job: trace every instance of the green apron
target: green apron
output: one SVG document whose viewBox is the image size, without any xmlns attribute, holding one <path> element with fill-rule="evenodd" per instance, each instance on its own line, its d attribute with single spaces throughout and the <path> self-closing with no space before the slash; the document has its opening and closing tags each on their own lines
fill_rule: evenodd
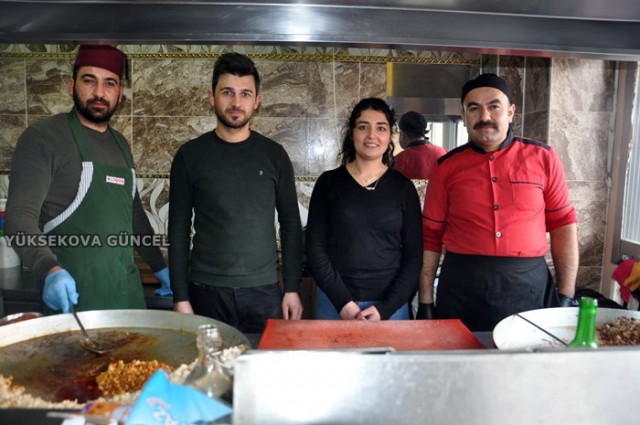
<svg viewBox="0 0 640 425">
<path fill-rule="evenodd" d="M 78 191 L 72 204 L 64 211 L 45 225 L 43 233 L 60 236 L 57 240 L 66 242 L 54 244 L 51 248 L 61 266 L 74 277 L 79 295 L 77 310 L 125 309 L 146 308 L 143 289 L 138 269 L 134 261 L 134 251 L 130 240 L 133 224 L 133 199 L 135 192 L 135 174 L 132 157 L 125 141 L 109 128 L 124 157 L 129 168 L 102 164 L 93 162 L 90 150 L 85 140 L 85 131 L 73 109 L 68 115 L 69 123 L 82 159 L 82 172 Z"/>
</svg>

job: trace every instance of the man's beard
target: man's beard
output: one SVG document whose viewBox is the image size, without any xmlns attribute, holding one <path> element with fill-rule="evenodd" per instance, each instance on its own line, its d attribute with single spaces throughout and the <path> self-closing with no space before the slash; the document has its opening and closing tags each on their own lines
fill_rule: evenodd
<svg viewBox="0 0 640 425">
<path fill-rule="evenodd" d="M 217 122 L 228 128 L 235 129 L 239 129 L 245 127 L 251 118 L 251 115 L 245 117 L 243 120 L 236 122 L 229 121 L 224 115 L 224 111 L 220 111 L 217 107 L 214 107 L 214 111 L 217 119 Z"/>
<path fill-rule="evenodd" d="M 74 104 L 77 111 L 87 120 L 94 123 L 104 123 L 109 122 L 111 118 L 118 106 L 119 102 L 118 99 L 112 109 L 109 102 L 109 101 L 103 98 L 91 98 L 85 103 L 82 102 L 76 90 L 74 88 L 73 95 Z M 98 111 L 91 108 L 91 102 L 99 101 L 105 104 L 106 108 Z"/>
</svg>

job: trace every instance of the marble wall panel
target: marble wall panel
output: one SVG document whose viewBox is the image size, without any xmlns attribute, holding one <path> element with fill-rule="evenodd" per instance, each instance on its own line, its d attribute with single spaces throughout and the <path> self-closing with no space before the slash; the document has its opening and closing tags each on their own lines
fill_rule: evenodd
<svg viewBox="0 0 640 425">
<path fill-rule="evenodd" d="M 523 114 L 522 118 L 523 122 L 522 133 L 523 136 L 529 138 L 543 142 L 548 144 L 548 111 L 540 111 L 536 112 Z"/>
<path fill-rule="evenodd" d="M 335 99 L 337 124 L 341 129 L 348 119 L 352 109 L 355 104 L 360 98 L 360 64 L 352 62 L 336 62 L 334 65 L 335 91 L 333 95 Z"/>
<path fill-rule="evenodd" d="M 68 79 L 71 75 L 72 71 L 72 60 L 46 60 L 30 59 L 26 61 L 27 114 L 51 115 L 69 110 L 73 104 L 71 96 L 68 89 Z"/>
<path fill-rule="evenodd" d="M 189 117 L 141 117 L 133 116 L 133 127 L 132 150 L 138 173 L 160 173 L 169 174 L 172 161 L 179 147 L 186 142 L 197 137 L 206 132 L 212 131 L 215 126 L 215 118 L 211 116 Z"/>
<path fill-rule="evenodd" d="M 579 112 L 613 112 L 615 89 L 615 63 L 608 61 L 565 58 L 561 59 L 554 59 L 551 70 L 552 78 L 550 106 L 552 110 L 569 110 Z"/>
<path fill-rule="evenodd" d="M 156 59 L 134 58 L 132 62 L 132 86 L 134 99 L 133 114 L 137 116 L 163 116 L 167 117 L 186 116 L 200 116 L 209 114 L 208 92 L 211 88 L 211 82 L 214 59 Z"/>
<path fill-rule="evenodd" d="M 602 201 L 578 201 L 573 203 L 576 208 L 578 219 L 578 226 L 580 261 L 580 266 L 601 266 L 604 247 L 604 239 L 606 224 L 606 202 Z"/>
<path fill-rule="evenodd" d="M 311 118 L 307 120 L 307 157 L 306 172 L 295 174 L 300 175 L 318 176 L 324 171 L 335 168 L 339 165 L 338 156 L 341 147 L 342 133 L 341 127 L 337 125 L 334 119 L 326 118 Z"/>
<path fill-rule="evenodd" d="M 252 122 L 252 128 L 279 143 L 285 148 L 292 162 L 295 175 L 308 175 L 307 162 L 307 119 L 303 118 L 292 118 L 269 117 L 255 117 Z"/>
<path fill-rule="evenodd" d="M 310 62 L 257 60 L 256 65 L 261 75 L 261 95 L 263 103 L 260 108 L 260 117 L 287 117 L 292 118 L 309 116 L 310 98 L 310 92 L 309 81 L 312 67 L 317 68 Z M 317 89 L 320 84 L 316 81 L 316 93 L 325 92 L 324 88 Z"/>
<path fill-rule="evenodd" d="M 549 108 L 550 66 L 550 60 L 545 58 L 526 58 L 526 75 L 524 87 L 524 112 L 528 114 L 531 113 L 548 112 Z"/>
<path fill-rule="evenodd" d="M 360 63 L 359 97 L 354 104 L 362 98 L 373 97 L 386 98 L 386 63 L 379 64 L 377 63 Z"/>
<path fill-rule="evenodd" d="M 323 62 L 311 62 L 309 67 L 308 90 L 308 99 L 307 116 L 311 118 L 331 117 L 335 117 L 337 109 L 335 65 L 333 62 L 329 63 Z"/>
<path fill-rule="evenodd" d="M 609 293 L 607 279 L 602 279 L 602 270 L 606 227 L 608 194 L 606 161 L 610 139 L 613 132 L 613 100 L 615 92 L 615 74 L 611 62 L 603 61 L 572 59 L 553 59 L 550 73 L 550 101 L 549 138 L 563 162 L 570 187 L 570 195 L 578 213 L 578 237 L 580 249 L 580 266 L 577 285 L 589 287 Z"/>
<path fill-rule="evenodd" d="M 524 109 L 524 85 L 526 78 L 526 68 L 525 58 L 520 56 L 500 56 L 499 61 L 499 74 L 507 83 L 512 90 L 513 94 L 512 103 L 514 103 L 517 107 L 516 111 L 522 113 Z"/>
<path fill-rule="evenodd" d="M 0 94 L 4 100 L 0 104 L 0 114 L 19 114 L 24 112 L 26 101 L 26 92 L 25 88 L 26 76 L 25 64 L 24 60 L 20 60 L 4 59 L 0 58 Z"/>
<path fill-rule="evenodd" d="M 110 123 L 113 127 L 115 129 L 122 134 L 132 148 L 133 144 L 133 137 L 132 120 L 130 115 L 114 115 L 111 120 Z"/>
<path fill-rule="evenodd" d="M 0 115 L 0 127 L 3 131 L 0 131 L 0 170 L 9 171 L 11 164 L 11 159 L 18 139 L 25 129 L 25 122 L 26 120 L 24 115 Z"/>
<path fill-rule="evenodd" d="M 607 150 L 611 133 L 611 123 L 612 115 L 608 112 L 578 112 L 571 110 L 555 110 L 551 119 L 549 139 L 556 150 L 564 165 L 568 180 L 605 180 L 607 175 Z"/>
</svg>

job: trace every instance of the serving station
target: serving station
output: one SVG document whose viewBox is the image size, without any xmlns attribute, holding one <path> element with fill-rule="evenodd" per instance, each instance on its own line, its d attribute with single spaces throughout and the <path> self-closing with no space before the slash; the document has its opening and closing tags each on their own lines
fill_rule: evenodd
<svg viewBox="0 0 640 425">
<path fill-rule="evenodd" d="M 640 351 L 638 347 L 603 347 L 596 350 L 570 350 L 550 344 L 512 349 L 486 348 L 486 335 L 473 334 L 457 320 L 379 322 L 301 321 L 270 320 L 263 335 L 245 335 L 218 321 L 226 346 L 245 344 L 253 348 L 238 358 L 234 370 L 232 424 L 266 425 L 309 424 L 512 424 L 601 423 L 636 424 L 637 416 L 631 409 L 637 397 Z M 14 375 L 17 382 L 40 397 L 55 397 L 60 390 L 73 397 L 71 386 L 83 384 L 82 377 L 72 372 L 80 371 L 96 357 L 80 347 L 77 325 L 69 313 L 28 320 L 0 327 L 0 373 Z M 81 311 L 80 316 L 88 330 L 110 344 L 109 358 L 131 357 L 161 360 L 172 364 L 187 363 L 196 358 L 195 337 L 198 324 L 215 321 L 203 317 L 156 310 Z M 0 423 L 63 424 L 60 418 L 47 418 L 48 409 L 0 409 Z M 534 327 L 517 329 L 518 341 L 539 336 Z M 114 331 L 128 337 L 108 339 Z M 508 332 L 508 317 L 500 333 Z M 57 378 L 55 388 L 45 386 Z M 569 309 L 549 315 L 555 315 L 577 309 Z M 621 310 L 621 314 L 640 314 Z M 50 338 L 45 344 L 40 336 Z M 547 327 L 553 323 L 541 321 Z"/>
</svg>

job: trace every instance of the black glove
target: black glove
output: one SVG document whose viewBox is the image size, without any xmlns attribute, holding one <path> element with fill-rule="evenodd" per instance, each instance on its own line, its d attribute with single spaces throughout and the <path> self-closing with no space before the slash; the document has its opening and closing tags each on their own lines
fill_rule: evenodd
<svg viewBox="0 0 640 425">
<path fill-rule="evenodd" d="M 560 303 L 560 307 L 575 307 L 579 306 L 579 301 L 574 298 L 566 296 L 562 294 L 558 294 L 559 296 Z"/>
<path fill-rule="evenodd" d="M 431 320 L 436 319 L 436 312 L 434 303 L 419 303 L 418 309 L 416 315 L 416 320 Z"/>
</svg>

